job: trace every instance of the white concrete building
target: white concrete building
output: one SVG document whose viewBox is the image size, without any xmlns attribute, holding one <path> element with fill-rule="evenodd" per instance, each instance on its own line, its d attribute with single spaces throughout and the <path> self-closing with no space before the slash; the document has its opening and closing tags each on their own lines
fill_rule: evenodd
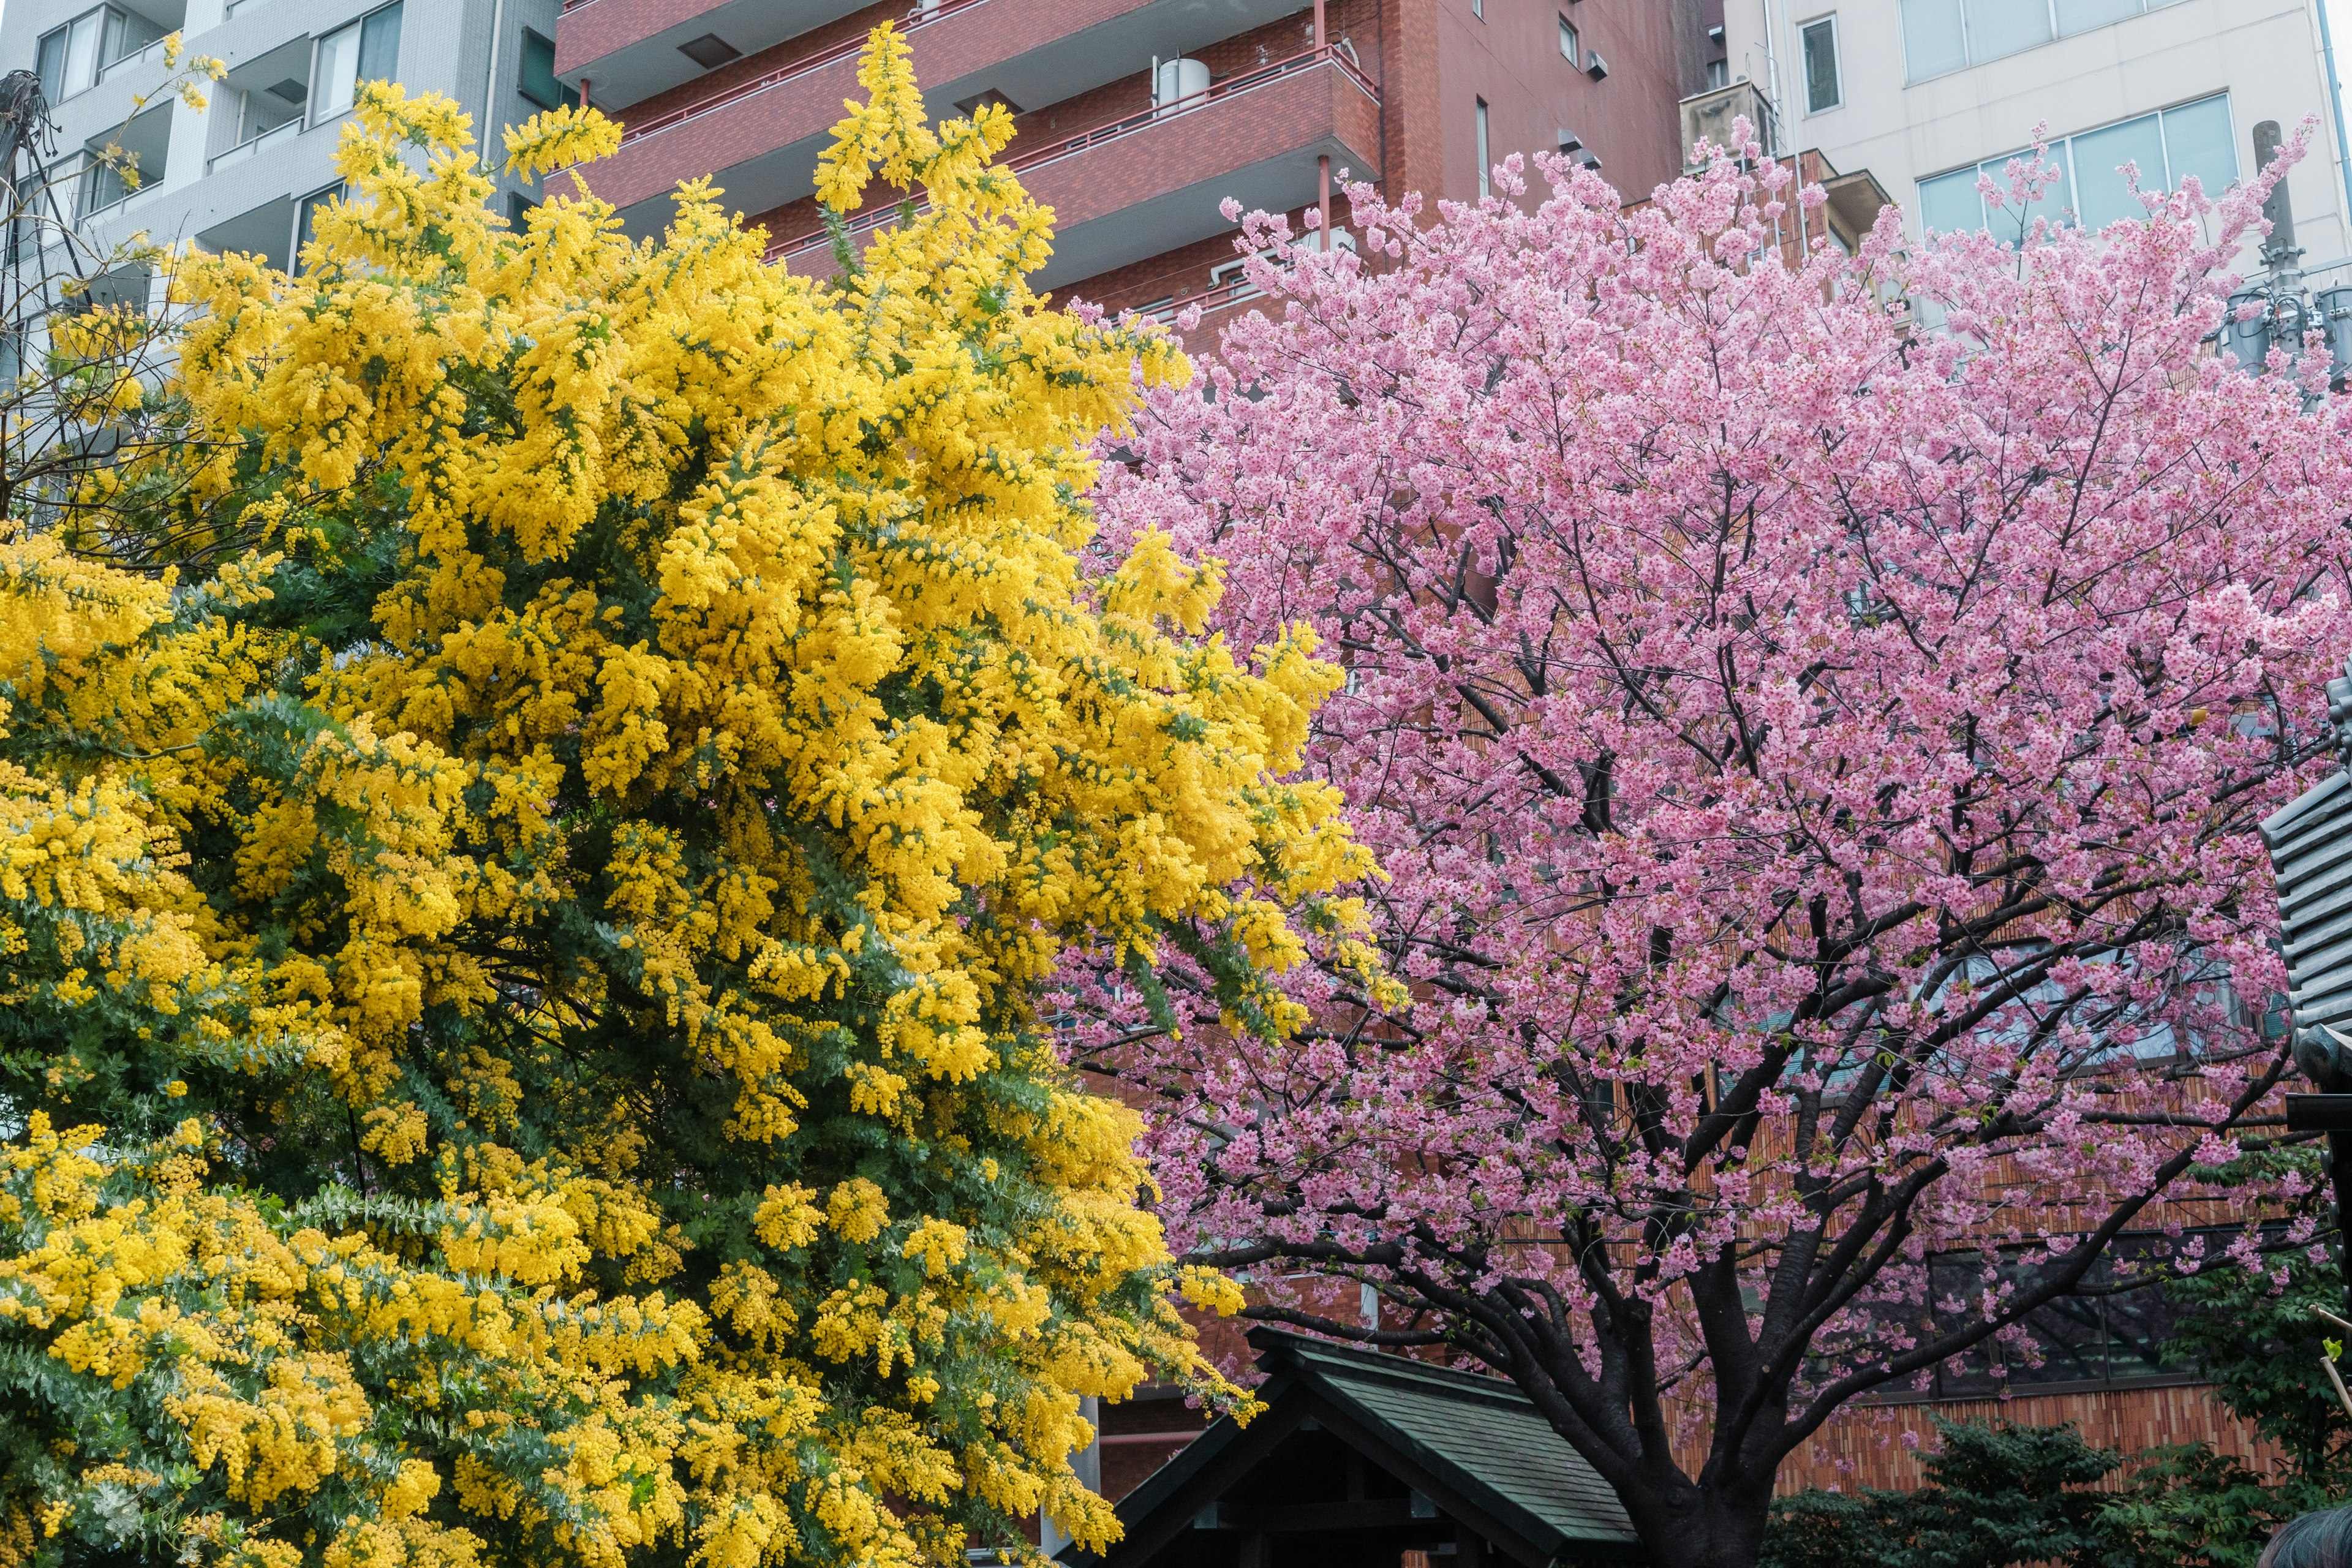
<svg viewBox="0 0 2352 1568">
<path fill-rule="evenodd" d="M 1780 152 L 1819 150 L 1839 172 L 1867 170 L 1904 209 L 1909 234 L 1987 223 L 1989 216 L 1975 188 L 1979 170 L 2004 183 L 2003 168 L 2042 125 L 2064 177 L 2043 204 L 2093 227 L 2138 212 L 2117 166 L 2137 162 L 2143 188 L 2169 187 L 2193 171 L 2210 192 L 2253 172 L 2252 128 L 2268 120 L 2290 135 L 2310 120 L 2314 143 L 2288 181 L 2306 270 L 2352 258 L 2352 239 L 2315 0 L 1726 0 L 1724 43 L 1731 79 L 1750 80 L 1772 102 Z M 2315 282 L 2352 279 L 2352 266 Z"/>
<path fill-rule="evenodd" d="M 553 38 L 558 0 L 8 0 L 0 15 L 0 70 L 38 69 L 58 128 L 58 168 L 85 170 L 73 183 L 78 214 L 97 237 L 112 241 L 140 230 L 161 241 L 191 240 L 210 249 L 254 252 L 284 268 L 297 251 L 310 207 L 339 190 L 331 153 L 360 80 L 395 79 L 413 93 L 437 89 L 472 115 L 476 139 L 500 163 L 499 131 L 569 95 L 553 80 Z M 190 52 L 220 58 L 229 68 L 202 114 L 158 89 L 167 76 L 160 40 L 176 30 Z M 108 169 L 86 165 L 84 153 L 116 142 L 138 156 L 141 187 L 131 192 Z M 520 188 L 506 181 L 499 199 L 517 205 Z"/>
</svg>

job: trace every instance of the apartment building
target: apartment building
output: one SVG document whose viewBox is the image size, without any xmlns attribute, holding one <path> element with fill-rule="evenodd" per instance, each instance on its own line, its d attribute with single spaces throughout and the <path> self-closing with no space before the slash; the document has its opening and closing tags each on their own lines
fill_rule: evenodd
<svg viewBox="0 0 2352 1568">
<path fill-rule="evenodd" d="M 821 274 L 833 265 L 813 195 L 814 161 L 855 83 L 856 54 L 871 26 L 888 19 L 904 28 L 929 111 L 942 118 L 992 100 L 1013 110 L 1019 135 L 1006 157 L 1034 195 L 1056 212 L 1055 251 L 1040 281 L 1058 295 L 1172 317 L 1188 302 L 1214 313 L 1245 296 L 1221 200 L 1294 215 L 1336 202 L 1336 237 L 1347 224 L 1341 176 L 1439 199 L 1475 200 L 1506 154 L 1559 149 L 1600 168 L 1624 191 L 1645 193 L 1681 166 L 1675 101 L 1700 82 L 1697 0 L 569 0 L 557 28 L 556 77 L 625 125 L 620 153 L 585 173 L 634 233 L 657 230 L 678 180 L 710 174 L 791 269 Z"/>
<path fill-rule="evenodd" d="M 2141 211 L 2119 167 L 2136 163 L 2142 189 L 2172 188 L 2191 173 L 2212 193 L 2255 170 L 2254 127 L 2270 121 L 2288 133 L 2311 121 L 2314 146 L 2288 179 L 2306 271 L 2346 266 L 2352 244 L 2315 0 L 1724 0 L 1723 69 L 1730 85 L 1748 82 L 1769 105 L 1780 150 L 1816 149 L 1839 169 L 1868 169 L 1905 211 L 1909 235 L 1985 226 L 2017 233 L 2018 213 L 1990 210 L 1976 188 L 1980 172 L 2003 184 L 2005 164 L 2042 129 L 2061 177 L 2034 211 L 2095 227 Z"/>
<path fill-rule="evenodd" d="M 152 238 L 257 254 L 284 268 L 299 250 L 312 209 L 340 190 L 331 155 L 359 82 L 382 79 L 451 96 L 472 116 L 478 138 L 497 148 L 497 131 L 564 98 L 553 74 L 557 0 L 9 0 L 0 17 L 0 62 L 39 71 L 58 132 L 58 174 L 71 176 L 76 216 L 102 241 L 144 230 Z M 191 52 L 218 57 L 229 68 L 202 113 L 158 89 L 168 75 L 161 40 L 177 31 Z M 137 157 L 137 189 L 90 156 L 113 143 Z M 520 201 L 519 186 L 499 198 Z"/>
</svg>

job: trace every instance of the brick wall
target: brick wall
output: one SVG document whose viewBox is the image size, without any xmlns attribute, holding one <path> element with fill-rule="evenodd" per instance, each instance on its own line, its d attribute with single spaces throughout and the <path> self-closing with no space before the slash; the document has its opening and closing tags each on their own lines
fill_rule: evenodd
<svg viewBox="0 0 2352 1568">
<path fill-rule="evenodd" d="M 596 105 L 622 123 L 650 120 L 694 103 L 740 83 L 865 35 L 881 22 L 903 20 L 908 8 L 903 0 L 878 0 L 878 3 L 752 54 L 747 55 L 621 110 L 606 104 Z"/>
</svg>

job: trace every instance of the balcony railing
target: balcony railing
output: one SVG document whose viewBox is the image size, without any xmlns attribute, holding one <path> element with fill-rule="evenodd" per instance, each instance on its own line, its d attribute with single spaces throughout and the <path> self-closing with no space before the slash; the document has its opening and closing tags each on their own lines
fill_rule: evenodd
<svg viewBox="0 0 2352 1568">
<path fill-rule="evenodd" d="M 792 61 L 648 121 L 625 124 L 620 144 L 625 147 L 647 136 L 674 128 L 860 54 L 866 45 L 866 35 L 862 34 Z M 902 19 L 901 36 L 909 35 L 927 26 L 985 4 L 989 0 L 938 0 L 935 4 L 912 7 Z M 578 5 L 593 4 L 594 0 L 577 0 Z"/>
<path fill-rule="evenodd" d="M 209 159 L 205 167 L 208 174 L 257 153 L 264 145 L 299 134 L 303 125 L 303 116 L 299 116 L 257 133 L 235 146 Z"/>
<path fill-rule="evenodd" d="M 1207 108 L 1305 70 L 1328 63 L 1376 106 L 1380 100 L 1378 89 L 1338 45 L 1328 45 L 1232 76 L 1199 93 L 1014 154 L 998 166 L 1017 174 L 1056 163 L 1101 144 Z M 823 227 L 772 245 L 765 254 L 768 260 L 787 259 L 830 245 L 830 235 Z M 881 208 L 848 224 L 847 234 L 853 240 L 898 221 L 900 210 L 896 205 Z"/>
<path fill-rule="evenodd" d="M 165 39 L 158 37 L 139 48 L 118 58 L 105 65 L 99 73 L 99 81 L 107 80 L 121 71 L 127 70 L 148 58 L 160 55 Z"/>
<path fill-rule="evenodd" d="M 1193 292 L 1136 309 L 1135 314 L 1172 328 L 1185 310 L 1198 306 L 1203 315 L 1263 297 L 1265 292 L 1241 274 Z"/>
</svg>

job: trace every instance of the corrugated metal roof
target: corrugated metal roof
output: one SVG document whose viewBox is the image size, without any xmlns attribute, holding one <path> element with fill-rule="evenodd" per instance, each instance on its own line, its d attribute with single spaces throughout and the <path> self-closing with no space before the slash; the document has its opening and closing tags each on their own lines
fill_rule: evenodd
<svg viewBox="0 0 2352 1568">
<path fill-rule="evenodd" d="M 2340 768 L 2263 823 L 2260 829 L 2271 854 L 2277 882 L 2284 955 L 2287 966 L 2294 1026 L 2300 1031 L 2327 1025 L 2352 1033 L 2352 777 Z"/>
</svg>

